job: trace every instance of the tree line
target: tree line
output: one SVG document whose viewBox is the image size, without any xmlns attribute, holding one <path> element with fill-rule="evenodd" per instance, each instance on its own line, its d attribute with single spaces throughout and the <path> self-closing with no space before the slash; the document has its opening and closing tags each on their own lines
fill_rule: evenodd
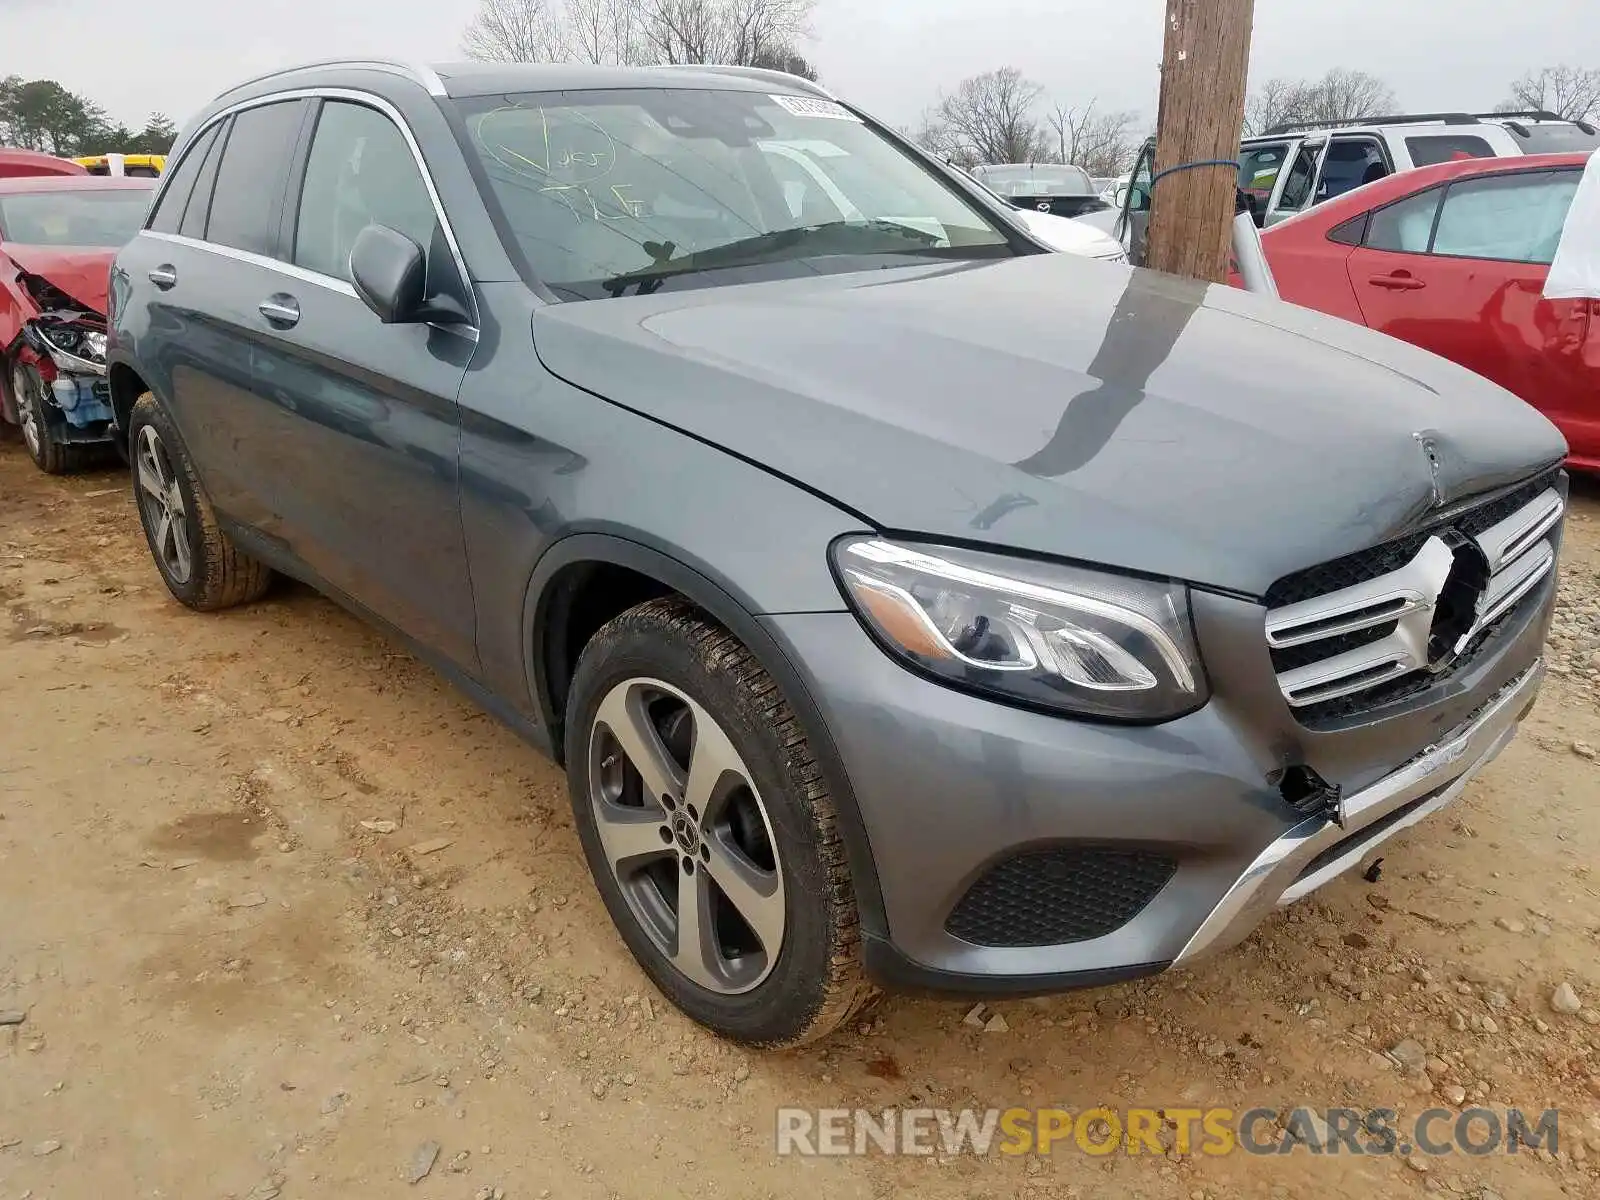
<svg viewBox="0 0 1600 1200">
<path fill-rule="evenodd" d="M 40 151 L 67 158 L 103 153 L 167 154 L 179 131 L 166 115 L 154 112 L 138 131 L 111 119 L 101 106 L 49 79 L 25 80 L 19 75 L 0 78 L 0 145 Z"/>
<path fill-rule="evenodd" d="M 463 35 L 462 49 L 471 57 L 487 61 L 576 62 L 605 65 L 725 64 L 764 67 L 816 79 L 817 71 L 796 48 L 808 34 L 815 0 L 483 0 Z"/>
<path fill-rule="evenodd" d="M 1095 176 L 1116 176 L 1130 169 L 1145 135 L 1146 126 L 1138 112 L 1102 109 L 1095 98 L 1077 106 L 1052 101 L 1044 87 L 1009 66 L 965 79 L 926 109 L 912 136 L 925 148 L 967 169 L 980 164 L 1031 162 L 1074 163 Z M 1317 79 L 1272 78 L 1249 94 L 1242 133 L 1258 135 L 1281 125 L 1312 122 L 1351 123 L 1400 111 L 1395 92 L 1384 80 L 1361 71 L 1338 68 Z M 1600 119 L 1600 69 L 1554 66 L 1530 72 L 1514 82 L 1495 112 L 1544 111 L 1569 120 Z"/>
</svg>

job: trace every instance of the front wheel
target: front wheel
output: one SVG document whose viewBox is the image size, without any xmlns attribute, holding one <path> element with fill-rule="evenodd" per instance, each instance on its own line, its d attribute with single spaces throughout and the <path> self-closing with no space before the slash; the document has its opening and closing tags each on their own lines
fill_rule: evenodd
<svg viewBox="0 0 1600 1200">
<path fill-rule="evenodd" d="M 219 526 L 172 419 L 149 392 L 136 402 L 130 417 L 128 435 L 135 496 L 142 526 L 159 572 L 174 598 L 197 611 L 214 611 L 253 601 L 265 593 L 274 578 L 271 570 L 236 547 Z"/>
<path fill-rule="evenodd" d="M 632 953 L 661 990 L 692 1018 L 726 1036 L 761 1046 L 793 1045 L 823 1036 L 847 1019 L 871 993 L 861 971 L 858 917 L 837 816 L 806 738 L 775 682 L 739 641 L 683 600 L 665 598 L 631 609 L 599 631 L 580 656 L 568 707 L 566 746 L 570 791 L 580 838 L 604 902 Z"/>
<path fill-rule="evenodd" d="M 71 444 L 59 438 L 49 418 L 49 403 L 46 398 L 46 385 L 37 369 L 29 363 L 18 361 L 10 364 L 10 386 L 24 443 L 31 458 L 41 471 L 55 475 L 71 473 L 92 465 L 98 456 L 99 447 L 91 444 Z"/>
</svg>

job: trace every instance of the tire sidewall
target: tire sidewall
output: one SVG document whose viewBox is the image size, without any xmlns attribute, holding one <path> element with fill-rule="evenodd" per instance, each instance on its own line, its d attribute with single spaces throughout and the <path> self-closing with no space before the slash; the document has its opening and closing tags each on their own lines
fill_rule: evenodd
<svg viewBox="0 0 1600 1200">
<path fill-rule="evenodd" d="M 692 1018 L 738 1040 L 771 1045 L 793 1042 L 805 1033 L 824 1001 L 833 945 L 829 895 L 804 788 L 756 699 L 742 686 L 736 673 L 701 652 L 668 620 L 657 620 L 649 630 L 628 615 L 599 632 L 581 656 L 572 686 L 565 741 L 570 796 L 580 840 L 602 898 L 629 949 L 658 987 Z M 777 961 L 759 986 L 738 996 L 714 993 L 688 980 L 666 959 L 641 927 L 613 874 L 600 842 L 589 793 L 589 741 L 598 706 L 615 686 L 637 677 L 656 678 L 682 690 L 713 716 L 734 743 L 761 795 L 775 840 L 785 888 L 785 933 Z"/>
<path fill-rule="evenodd" d="M 30 458 L 40 470 L 56 474 L 60 468 L 57 458 L 59 453 L 50 425 L 48 412 L 43 410 L 37 390 L 43 386 L 43 380 L 36 368 L 27 363 L 10 362 L 6 364 L 6 386 L 16 411 L 19 436 Z M 17 392 L 12 380 L 14 371 L 25 368 L 34 377 L 26 395 Z M 39 447 L 37 453 L 27 441 L 24 428 L 29 412 L 33 414 L 39 433 Z"/>
<path fill-rule="evenodd" d="M 208 546 L 201 523 L 203 498 L 185 446 L 168 412 L 147 392 L 133 407 L 128 429 L 128 446 L 133 463 L 130 472 L 136 506 L 153 562 L 169 591 L 182 603 L 194 607 L 203 603 L 210 566 L 207 558 Z M 185 511 L 184 522 L 191 553 L 189 580 L 179 583 L 169 572 L 156 547 L 156 532 L 142 492 L 137 470 L 138 440 L 144 426 L 152 426 L 161 441 L 184 501 Z"/>
</svg>

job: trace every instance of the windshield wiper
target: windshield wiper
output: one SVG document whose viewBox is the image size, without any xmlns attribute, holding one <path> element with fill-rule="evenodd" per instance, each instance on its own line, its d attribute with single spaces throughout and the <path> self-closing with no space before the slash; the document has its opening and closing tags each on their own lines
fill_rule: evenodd
<svg viewBox="0 0 1600 1200">
<path fill-rule="evenodd" d="M 828 241 L 840 234 L 887 234 L 914 241 L 923 247 L 934 247 L 944 240 L 939 236 L 909 225 L 880 219 L 863 221 L 838 221 L 772 231 L 707 249 L 678 255 L 674 243 L 646 242 L 642 248 L 655 260 L 652 266 L 620 274 L 602 282 L 602 287 L 613 297 L 620 296 L 630 287 L 637 287 L 639 296 L 653 293 L 669 278 L 683 274 L 779 261 L 773 255 L 816 240 Z M 877 245 L 876 251 L 888 253 L 893 250 Z"/>
</svg>

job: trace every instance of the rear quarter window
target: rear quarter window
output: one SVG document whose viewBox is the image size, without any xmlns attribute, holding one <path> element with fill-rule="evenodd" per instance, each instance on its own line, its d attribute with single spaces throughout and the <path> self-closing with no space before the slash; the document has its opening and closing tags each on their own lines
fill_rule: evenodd
<svg viewBox="0 0 1600 1200">
<path fill-rule="evenodd" d="M 1484 138 L 1473 135 L 1441 135 L 1412 136 L 1406 139 L 1406 146 L 1414 166 L 1419 167 L 1466 159 L 1495 157 L 1494 150 Z"/>
</svg>

